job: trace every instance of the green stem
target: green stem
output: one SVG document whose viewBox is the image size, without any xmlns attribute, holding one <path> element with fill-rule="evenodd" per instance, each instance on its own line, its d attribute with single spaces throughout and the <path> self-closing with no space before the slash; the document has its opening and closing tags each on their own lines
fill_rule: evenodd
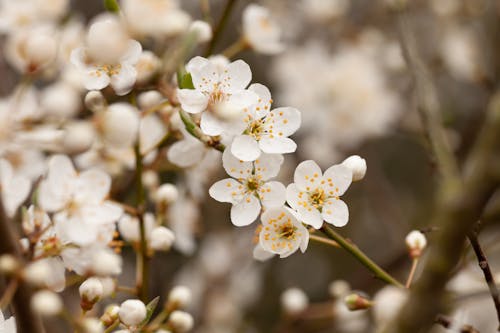
<svg viewBox="0 0 500 333">
<path fill-rule="evenodd" d="M 380 267 L 367 256 L 358 248 L 335 231 L 331 227 L 324 225 L 321 229 L 328 237 L 332 239 L 336 242 L 343 248 L 352 255 L 362 264 L 374 273 L 375 277 L 400 288 L 404 288 L 404 286 L 389 274 Z"/>
<path fill-rule="evenodd" d="M 144 220 L 143 218 L 144 214 L 145 196 L 144 188 L 142 182 L 143 161 L 140 151 L 140 145 L 138 141 L 134 148 L 136 163 L 136 185 L 137 205 L 140 233 L 140 243 L 139 250 L 137 253 L 137 275 L 136 280 L 139 298 L 145 303 L 148 301 L 148 292 L 149 270 L 149 264 L 147 240 Z"/>
<path fill-rule="evenodd" d="M 118 320 L 114 320 L 116 321 L 112 323 L 114 324 L 112 324 L 107 328 L 106 329 L 104 332 L 104 333 L 108 333 L 113 332 L 115 328 L 117 328 L 120 323 L 120 321 Z"/>
<path fill-rule="evenodd" d="M 203 134 L 201 130 L 194 122 L 187 112 L 180 110 L 179 113 L 180 117 L 184 124 L 186 129 L 191 135 L 207 145 L 216 149 L 222 152 L 225 150 L 225 146 L 217 140 Z"/>
</svg>

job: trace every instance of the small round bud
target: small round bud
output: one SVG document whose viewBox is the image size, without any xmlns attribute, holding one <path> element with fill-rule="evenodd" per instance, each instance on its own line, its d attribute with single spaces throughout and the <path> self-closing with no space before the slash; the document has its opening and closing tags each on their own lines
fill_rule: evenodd
<svg viewBox="0 0 500 333">
<path fill-rule="evenodd" d="M 161 93 L 155 90 L 151 90 L 146 92 L 142 93 L 137 97 L 137 101 L 138 105 L 141 110 L 146 110 L 152 108 L 161 103 L 164 99 L 164 98 Z"/>
<path fill-rule="evenodd" d="M 103 294 L 103 286 L 100 280 L 95 277 L 91 277 L 86 280 L 81 284 L 79 288 L 79 292 L 81 299 L 80 305 L 83 310 L 88 311 L 92 309 L 94 304 L 99 301 Z"/>
<path fill-rule="evenodd" d="M 63 304 L 60 298 L 56 293 L 46 290 L 42 290 L 34 294 L 31 300 L 31 306 L 34 311 L 39 314 L 43 316 L 53 316 L 59 314 L 63 308 Z"/>
<path fill-rule="evenodd" d="M 131 105 L 126 103 L 116 103 L 109 106 L 107 110 L 102 115 L 102 128 L 104 139 L 111 145 L 120 148 L 127 148 L 132 147 L 137 138 L 140 120 L 139 117 L 138 110 Z"/>
<path fill-rule="evenodd" d="M 94 318 L 83 318 L 80 324 L 81 332 L 84 333 L 100 333 L 104 332 L 104 328 L 103 325 L 98 319 Z"/>
<path fill-rule="evenodd" d="M 39 260 L 31 263 L 26 266 L 23 272 L 23 276 L 26 281 L 33 285 L 38 286 L 45 286 L 47 281 L 52 277 L 52 268 L 46 260 Z"/>
<path fill-rule="evenodd" d="M 173 288 L 172 288 L 168 296 L 168 302 L 169 306 L 176 309 L 180 308 L 184 308 L 188 307 L 191 302 L 192 296 L 191 290 L 187 287 L 183 286 L 177 286 Z"/>
<path fill-rule="evenodd" d="M 150 246 L 153 250 L 162 251 L 168 251 L 171 247 L 175 239 L 174 233 L 169 229 L 163 226 L 158 226 L 153 229 L 150 235 Z"/>
<path fill-rule="evenodd" d="M 341 164 L 349 168 L 352 172 L 352 181 L 358 181 L 364 178 L 367 170 L 367 167 L 366 160 L 357 155 L 352 155 L 343 161 Z"/>
<path fill-rule="evenodd" d="M 104 110 L 107 104 L 105 99 L 101 92 L 99 91 L 89 91 L 86 95 L 84 101 L 86 107 L 90 110 L 94 112 L 98 112 L 99 111 Z"/>
<path fill-rule="evenodd" d="M 194 325 L 194 321 L 193 317 L 189 313 L 182 311 L 177 310 L 172 312 L 169 318 L 168 322 L 172 327 L 176 333 L 183 333 L 188 331 L 192 329 Z"/>
<path fill-rule="evenodd" d="M 169 204 L 175 202 L 177 199 L 179 194 L 176 186 L 172 184 L 164 184 L 159 187 L 155 193 L 154 198 L 157 202 Z"/>
<path fill-rule="evenodd" d="M 92 263 L 90 268 L 92 273 L 99 276 L 104 276 L 117 275 L 121 273 L 122 269 L 122 260 L 120 256 L 109 250 L 102 250 L 95 253 L 92 257 Z"/>
<path fill-rule="evenodd" d="M 53 37 L 46 34 L 34 34 L 29 36 L 26 42 L 24 49 L 26 57 L 30 64 L 34 68 L 38 68 L 42 67 L 46 65 L 55 59 L 57 52 L 57 45 L 56 41 Z"/>
<path fill-rule="evenodd" d="M 158 175 L 155 171 L 151 170 L 145 170 L 142 175 L 142 181 L 144 186 L 149 189 L 153 189 L 157 187 L 159 183 L 159 179 Z"/>
<path fill-rule="evenodd" d="M 417 258 L 421 256 L 422 252 L 426 246 L 427 245 L 427 241 L 425 235 L 419 231 L 417 230 L 413 230 L 415 231 L 412 231 L 406 236 L 405 241 L 409 251 L 412 258 Z"/>
<path fill-rule="evenodd" d="M 197 20 L 192 22 L 189 28 L 189 32 L 193 32 L 196 33 L 196 37 L 198 41 L 198 42 L 203 43 L 210 41 L 212 38 L 212 31 L 211 27 L 207 22 L 199 20 Z"/>
<path fill-rule="evenodd" d="M 379 325 L 383 325 L 396 317 L 399 311 L 406 301 L 408 297 L 408 291 L 404 289 L 390 285 L 383 288 L 377 292 L 373 299 L 373 311 L 375 322 Z"/>
<path fill-rule="evenodd" d="M 118 314 L 121 322 L 127 326 L 137 326 L 145 319 L 147 314 L 147 310 L 145 304 L 139 300 L 127 300 L 121 304 L 120 309 Z"/>
<path fill-rule="evenodd" d="M 283 292 L 281 296 L 281 304 L 283 308 L 286 313 L 291 315 L 295 315 L 303 311 L 308 307 L 309 301 L 307 296 L 301 289 L 297 288 L 291 288 Z"/>
<path fill-rule="evenodd" d="M 328 288 L 329 288 L 329 294 L 334 298 L 339 298 L 343 297 L 348 294 L 351 290 L 350 284 L 347 281 L 343 280 L 336 280 L 332 282 L 331 282 Z"/>
<path fill-rule="evenodd" d="M 64 147 L 64 151 L 70 154 L 78 154 L 87 151 L 93 144 L 95 135 L 93 126 L 89 122 L 83 121 L 76 121 L 70 123 L 66 125 L 63 142 Z"/>
<path fill-rule="evenodd" d="M 14 274 L 20 267 L 19 261 L 12 255 L 10 254 L 5 254 L 1 256 L 0 257 L 0 272 L 7 275 Z"/>
<path fill-rule="evenodd" d="M 372 306 L 372 302 L 368 299 L 356 293 L 353 293 L 346 296 L 345 295 L 344 301 L 349 310 L 354 311 L 358 310 L 362 310 L 370 308 Z"/>
<path fill-rule="evenodd" d="M 110 304 L 112 305 L 107 306 L 103 314 L 100 319 L 103 324 L 107 327 L 111 325 L 118 319 L 120 308 L 121 307 L 115 304 Z"/>
</svg>

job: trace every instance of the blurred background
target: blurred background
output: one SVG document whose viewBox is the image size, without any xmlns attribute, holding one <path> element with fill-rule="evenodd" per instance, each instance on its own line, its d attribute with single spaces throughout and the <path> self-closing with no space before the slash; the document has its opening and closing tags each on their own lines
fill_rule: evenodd
<svg viewBox="0 0 500 333">
<path fill-rule="evenodd" d="M 387 8 L 394 0 L 270 0 L 256 2 L 266 7 L 281 28 L 285 51 L 271 56 L 245 51 L 235 57 L 246 60 L 252 69 L 253 81 L 267 85 L 273 94 L 274 106 L 294 106 L 302 112 L 302 126 L 294 137 L 299 147 L 297 153 L 286 156 L 279 178 L 285 185 L 291 182 L 296 164 L 312 158 L 324 169 L 354 154 L 362 156 L 368 163 L 367 177 L 362 181 L 354 183 L 343 198 L 350 208 L 349 224 L 338 231 L 353 241 L 375 261 L 401 281 L 405 280 L 411 265 L 403 239 L 411 229 L 433 230 L 428 224 L 432 208 L 436 175 L 434 164 L 427 151 L 412 91 L 412 82 L 399 46 L 396 16 Z M 207 195 L 208 186 L 225 176 L 215 152 L 197 166 L 185 171 L 165 171 L 160 179 L 176 182 L 182 197 L 170 208 L 168 222 L 178 237 L 175 251 L 156 255 L 152 263 L 151 294 L 165 296 L 173 285 L 180 284 L 193 288 L 194 300 L 191 308 L 196 324 L 195 332 L 217 333 L 234 332 L 371 332 L 377 324 L 372 311 L 348 312 L 341 300 L 349 289 L 361 291 L 372 299 L 384 285 L 342 249 L 311 242 L 305 254 L 297 253 L 286 259 L 274 258 L 265 262 L 255 261 L 252 256 L 256 226 L 236 228 L 229 221 L 229 205 L 216 202 Z M 449 140 L 460 159 L 465 156 L 476 135 L 495 80 L 495 49 L 500 41 L 490 29 L 491 17 L 498 25 L 499 6 L 492 13 L 487 0 L 411 0 L 409 19 L 423 59 L 429 64 L 442 106 L 442 112 Z M 484 282 L 471 253 L 466 253 L 459 273 L 449 288 L 453 300 L 450 304 L 450 315 L 475 326 L 482 332 L 492 332 L 496 330 L 495 313 Z M 215 48 L 217 54 L 238 39 L 242 30 L 242 12 L 251 1 L 238 0 L 233 8 L 227 26 Z M 0 59 L 0 95 L 6 99 L 20 78 L 4 53 L 6 40 L 2 37 Z M 282 293 L 291 287 L 301 289 L 307 296 L 309 304 L 306 311 L 296 316 L 287 315 L 282 305 Z M 495 214 L 491 218 L 481 238 L 495 272 L 500 272 Z M 103 10 L 101 0 L 74 1 L 70 1 L 70 13 L 85 22 Z M 125 248 L 124 271 L 120 278 L 124 285 L 134 284 L 134 255 Z M 193 18 L 202 19 L 199 0 L 178 1 L 181 8 Z M 211 14 L 216 21 L 226 3 L 221 0 L 209 0 Z M 63 322 L 53 321 L 50 332 L 68 332 Z M 78 300 L 76 288 L 69 288 L 64 292 L 71 300 Z M 76 302 L 68 307 L 77 313 L 80 305 Z M 206 45 L 202 45 L 192 54 L 202 54 Z M 44 91 L 43 83 L 37 88 Z"/>
</svg>

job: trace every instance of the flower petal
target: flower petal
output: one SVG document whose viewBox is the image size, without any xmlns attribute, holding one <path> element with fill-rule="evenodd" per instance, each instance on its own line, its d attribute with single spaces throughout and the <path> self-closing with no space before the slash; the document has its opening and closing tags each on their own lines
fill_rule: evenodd
<svg viewBox="0 0 500 333">
<path fill-rule="evenodd" d="M 94 203 L 96 204 L 102 202 L 108 194 L 110 190 L 111 184 L 111 177 L 103 171 L 96 169 L 91 169 L 84 172 L 80 174 L 76 183 L 76 187 L 74 193 L 74 200 L 78 202 L 85 203 Z"/>
<path fill-rule="evenodd" d="M 142 47 L 140 43 L 138 41 L 130 39 L 128 42 L 128 47 L 125 53 L 120 59 L 120 63 L 125 64 L 131 65 L 135 65 L 138 61 L 141 55 L 142 51 Z"/>
<path fill-rule="evenodd" d="M 108 86 L 110 82 L 110 77 L 106 73 L 102 71 L 97 69 L 97 67 L 89 67 L 82 72 L 82 82 L 84 86 L 87 90 L 100 90 Z"/>
<path fill-rule="evenodd" d="M 281 183 L 277 181 L 270 181 L 261 186 L 259 190 L 259 197 L 263 206 L 267 208 L 272 207 L 281 207 L 285 203 L 286 197 L 286 190 L 285 186 Z"/>
<path fill-rule="evenodd" d="M 226 172 L 232 177 L 238 179 L 245 179 L 249 177 L 252 173 L 253 166 L 251 162 L 246 162 L 238 159 L 232 155 L 230 149 L 225 149 L 222 156 L 223 166 Z"/>
<path fill-rule="evenodd" d="M 255 196 L 251 194 L 247 194 L 240 203 L 232 206 L 230 216 L 231 214 L 231 222 L 236 226 L 245 226 L 250 224 L 256 220 L 261 210 L 261 206 L 259 200 Z"/>
<path fill-rule="evenodd" d="M 210 62 L 207 62 L 206 64 L 200 67 L 192 66 L 190 72 L 193 84 L 195 89 L 201 92 L 208 94 L 212 92 L 219 82 L 219 74 L 218 70 L 216 66 Z"/>
<path fill-rule="evenodd" d="M 267 180 L 278 175 L 281 165 L 284 160 L 283 156 L 278 154 L 262 154 L 255 162 L 255 174 L 261 177 L 261 180 Z"/>
<path fill-rule="evenodd" d="M 198 70 L 206 65 L 209 61 L 209 60 L 205 58 L 200 56 L 195 56 L 197 57 L 192 58 L 186 65 L 185 67 L 187 72 L 190 73 L 194 70 Z"/>
<path fill-rule="evenodd" d="M 257 142 L 254 138 L 248 135 L 241 135 L 236 137 L 235 137 L 231 145 L 231 153 L 237 158 L 244 161 L 253 161 L 257 159 L 261 155 L 261 151 Z"/>
<path fill-rule="evenodd" d="M 201 115 L 200 123 L 200 127 L 203 133 L 210 136 L 214 136 L 221 135 L 224 131 L 224 122 L 213 115 L 209 112 L 203 112 Z"/>
<path fill-rule="evenodd" d="M 258 102 L 259 96 L 255 92 L 248 90 L 240 90 L 232 93 L 228 97 L 226 103 L 227 103 L 226 108 L 233 109 L 237 111 L 242 111 L 242 110 L 251 106 Z"/>
<path fill-rule="evenodd" d="M 324 220 L 328 223 L 332 224 L 337 227 L 341 227 L 346 225 L 349 219 L 349 215 L 348 208 L 344 201 L 338 199 L 332 198 L 327 200 L 323 206 L 322 213 Z"/>
<path fill-rule="evenodd" d="M 111 84 L 115 92 L 118 96 L 122 96 L 126 94 L 131 91 L 135 83 L 137 75 L 137 72 L 134 66 L 126 64 L 122 64 L 121 68 L 118 73 L 111 76 Z"/>
<path fill-rule="evenodd" d="M 250 67 L 247 63 L 242 60 L 236 60 L 228 65 L 222 74 L 220 79 L 221 85 L 221 89 L 226 92 L 231 93 L 241 90 L 245 89 L 251 81 L 252 75 Z"/>
<path fill-rule="evenodd" d="M 216 200 L 220 202 L 226 202 L 236 204 L 240 202 L 244 196 L 243 187 L 239 182 L 231 178 L 227 178 L 219 181 L 215 183 L 210 187 L 209 191 L 209 195 Z"/>
<path fill-rule="evenodd" d="M 197 90 L 191 89 L 177 89 L 177 96 L 181 104 L 182 109 L 189 113 L 199 113 L 203 111 L 207 108 L 208 102 L 208 98 L 204 94 Z"/>
<path fill-rule="evenodd" d="M 267 135 L 263 136 L 259 142 L 259 146 L 262 151 L 269 154 L 279 154 L 292 153 L 296 151 L 297 146 L 295 142 L 289 138 L 272 136 Z"/>
<path fill-rule="evenodd" d="M 307 160 L 300 163 L 297 167 L 294 173 L 294 181 L 298 188 L 303 191 L 309 191 L 313 188 L 315 188 L 320 185 L 320 181 L 322 174 L 320 167 L 313 160 Z"/>
<path fill-rule="evenodd" d="M 272 126 L 273 132 L 277 135 L 287 137 L 295 133 L 300 126 L 301 122 L 301 115 L 300 111 L 294 108 L 288 107 L 281 107 L 271 111 L 266 119 L 266 127 Z"/>
<path fill-rule="evenodd" d="M 306 207 L 300 206 L 297 208 L 297 212 L 302 222 L 311 226 L 316 229 L 320 229 L 323 224 L 323 219 L 321 213 L 317 209 L 310 205 Z"/>
<path fill-rule="evenodd" d="M 255 260 L 262 261 L 266 261 L 270 259 L 275 256 L 275 254 L 271 252 L 264 250 L 264 249 L 259 242 L 254 248 L 253 252 L 253 256 Z"/>
<path fill-rule="evenodd" d="M 270 92 L 268 88 L 264 85 L 258 83 L 254 83 L 247 89 L 254 92 L 259 96 L 257 102 L 252 107 L 257 117 L 257 118 L 261 118 L 267 115 L 270 111 L 272 101 Z"/>
<path fill-rule="evenodd" d="M 331 196 L 339 196 L 343 195 L 348 188 L 352 182 L 352 172 L 349 168 L 344 165 L 339 164 L 331 167 L 326 170 L 323 176 L 324 183 L 323 187 L 327 193 Z"/>
</svg>

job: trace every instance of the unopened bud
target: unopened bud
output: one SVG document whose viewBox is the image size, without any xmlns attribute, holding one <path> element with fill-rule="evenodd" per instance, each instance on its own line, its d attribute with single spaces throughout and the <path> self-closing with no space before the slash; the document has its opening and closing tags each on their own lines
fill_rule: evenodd
<svg viewBox="0 0 500 333">
<path fill-rule="evenodd" d="M 168 307 L 175 309 L 184 308 L 188 307 L 191 302 L 192 296 L 191 290 L 187 287 L 183 286 L 177 286 L 173 288 L 172 288 L 168 296 Z"/>
<path fill-rule="evenodd" d="M 59 314 L 63 308 L 63 304 L 60 298 L 56 293 L 46 290 L 42 290 L 34 294 L 31 300 L 31 306 L 34 311 L 39 314 L 43 316 L 53 316 Z"/>
<path fill-rule="evenodd" d="M 90 110 L 94 112 L 96 112 L 104 110 L 107 104 L 105 99 L 101 92 L 99 91 L 89 91 L 86 95 L 84 101 L 86 107 Z"/>
<path fill-rule="evenodd" d="M 206 22 L 199 20 L 197 20 L 192 22 L 189 28 L 190 33 L 191 32 L 196 33 L 196 37 L 198 42 L 203 43 L 210 41 L 212 38 L 212 30 L 210 25 Z"/>
<path fill-rule="evenodd" d="M 167 183 L 160 186 L 155 193 L 154 197 L 157 202 L 162 203 L 170 204 L 176 201 L 178 197 L 178 191 L 176 186 L 172 184 Z"/>
<path fill-rule="evenodd" d="M 19 262 L 13 255 L 9 254 L 5 254 L 1 256 L 0 257 L 0 272 L 4 274 L 9 275 L 13 274 L 18 270 L 20 266 Z"/>
<path fill-rule="evenodd" d="M 103 314 L 100 319 L 103 324 L 107 327 L 112 325 L 118 318 L 119 316 L 120 306 L 119 306 L 115 304 L 110 304 L 112 305 L 107 306 Z"/>
<path fill-rule="evenodd" d="M 115 147 L 122 148 L 131 148 L 137 138 L 140 120 L 138 110 L 130 104 L 124 103 L 116 103 L 109 106 L 107 110 L 102 115 L 102 129 L 104 138 L 106 142 Z"/>
<path fill-rule="evenodd" d="M 168 323 L 174 330 L 177 333 L 183 333 L 188 331 L 192 329 L 194 325 L 194 319 L 189 313 L 182 311 L 177 310 L 172 312 L 169 318 Z"/>
<path fill-rule="evenodd" d="M 95 135 L 94 131 L 94 127 L 88 122 L 84 121 L 78 121 L 67 124 L 65 129 L 63 141 L 64 151 L 69 154 L 76 154 L 84 152 L 88 150 L 93 144 Z"/>
<path fill-rule="evenodd" d="M 372 302 L 368 299 L 356 293 L 351 293 L 353 294 L 347 295 L 344 299 L 344 301 L 348 309 L 352 311 L 368 309 L 372 306 Z"/>
<path fill-rule="evenodd" d="M 427 241 L 425 235 L 421 232 L 417 230 L 413 230 L 415 231 L 411 231 L 406 237 L 405 240 L 411 257 L 413 258 L 417 258 L 421 256 L 422 252 L 426 246 L 427 245 Z"/>
<path fill-rule="evenodd" d="M 83 333 L 100 333 L 104 332 L 104 328 L 103 325 L 98 319 L 94 318 L 83 318 L 81 323 L 80 324 L 80 328 L 82 332 Z"/>
<path fill-rule="evenodd" d="M 95 303 L 99 301 L 103 294 L 103 286 L 100 280 L 95 277 L 91 277 L 86 280 L 80 285 L 79 290 L 80 295 L 81 299 L 80 305 L 83 310 L 88 311 L 92 309 Z"/>
<path fill-rule="evenodd" d="M 174 233 L 169 229 L 163 226 L 158 226 L 153 229 L 150 235 L 149 243 L 150 247 L 154 250 L 161 251 L 168 251 L 171 247 L 175 239 Z"/>
<path fill-rule="evenodd" d="M 159 92 L 155 90 L 149 90 L 151 91 L 144 92 L 140 94 L 137 98 L 137 102 L 139 107 L 141 110 L 145 110 L 150 109 L 160 104 L 164 99 L 163 95 Z"/>
<path fill-rule="evenodd" d="M 149 189 L 153 189 L 157 187 L 159 183 L 159 179 L 158 175 L 155 171 L 151 170 L 145 170 L 142 174 L 142 181 L 144 186 Z"/>
<path fill-rule="evenodd" d="M 349 168 L 352 172 L 352 181 L 358 181 L 364 178 L 367 170 L 367 167 L 366 160 L 357 155 L 352 155 L 343 161 L 341 164 Z"/>
<path fill-rule="evenodd" d="M 348 294 L 351 290 L 351 288 L 348 282 L 344 280 L 336 280 L 332 282 L 331 282 L 329 286 L 329 291 L 330 295 L 334 298 L 339 298 L 344 296 Z"/>
<path fill-rule="evenodd" d="M 301 289 L 295 288 L 290 288 L 285 291 L 281 296 L 281 304 L 283 308 L 286 313 L 291 315 L 295 315 L 303 311 L 308 307 L 309 301 L 307 296 Z"/>
<path fill-rule="evenodd" d="M 120 320 L 124 325 L 129 326 L 137 326 L 146 318 L 147 312 L 146 306 L 139 300 L 127 300 L 121 304 L 119 312 L 119 316 Z"/>
<path fill-rule="evenodd" d="M 120 256 L 116 254 L 109 250 L 102 250 L 95 253 L 92 257 L 92 263 L 90 269 L 93 274 L 104 277 L 113 275 L 117 275 L 121 273 L 122 267 L 122 260 Z"/>
</svg>

